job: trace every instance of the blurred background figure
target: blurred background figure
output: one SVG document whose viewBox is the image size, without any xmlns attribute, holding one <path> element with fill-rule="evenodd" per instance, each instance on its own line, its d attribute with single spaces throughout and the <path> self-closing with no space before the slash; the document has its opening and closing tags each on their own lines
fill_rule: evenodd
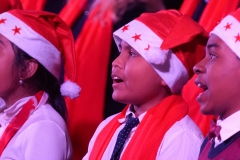
<svg viewBox="0 0 240 160">
<path fill-rule="evenodd" d="M 20 0 L 1 0 L 0 11 L 0 13 L 2 13 L 9 10 L 14 9 L 22 9 L 22 5 Z"/>
</svg>

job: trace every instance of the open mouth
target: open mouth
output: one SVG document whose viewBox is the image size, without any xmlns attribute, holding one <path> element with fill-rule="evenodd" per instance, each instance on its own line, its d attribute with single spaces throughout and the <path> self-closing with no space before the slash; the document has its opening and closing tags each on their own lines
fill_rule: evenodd
<svg viewBox="0 0 240 160">
<path fill-rule="evenodd" d="M 205 85 L 198 83 L 197 85 L 198 87 L 203 89 L 205 91 L 209 88 Z"/>
<path fill-rule="evenodd" d="M 123 80 L 116 76 L 115 76 L 111 79 L 113 79 L 113 83 L 119 83 L 123 82 Z"/>
</svg>

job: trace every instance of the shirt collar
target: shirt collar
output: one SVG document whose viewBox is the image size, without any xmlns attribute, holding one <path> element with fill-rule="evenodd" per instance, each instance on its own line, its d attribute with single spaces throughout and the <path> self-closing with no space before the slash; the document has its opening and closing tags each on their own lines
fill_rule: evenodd
<svg viewBox="0 0 240 160">
<path fill-rule="evenodd" d="M 225 141 L 226 140 L 233 135 L 239 131 L 240 131 L 240 124 L 239 119 L 240 115 L 240 111 L 238 111 L 236 112 L 225 119 L 223 120 L 218 119 L 217 124 L 221 126 L 220 134 L 221 138 L 221 141 Z"/>
<path fill-rule="evenodd" d="M 127 115 L 132 114 L 135 119 L 136 117 L 136 116 L 134 112 L 133 111 L 133 105 L 130 105 L 127 110 L 124 118 L 122 118 L 118 119 L 119 123 L 124 123 L 126 120 Z M 147 111 L 138 116 L 139 122 L 140 123 L 144 117 L 147 112 Z"/>
<path fill-rule="evenodd" d="M 14 103 L 13 105 L 8 108 L 5 108 L 0 114 L 0 123 L 9 123 L 15 115 L 19 112 L 22 107 L 31 97 L 26 97 L 24 98 L 23 98 Z"/>
<path fill-rule="evenodd" d="M 16 102 L 11 106 L 9 108 L 5 108 L 5 104 L 4 101 L 0 101 L 3 103 L 0 103 L 0 124 L 6 124 L 10 122 L 18 113 L 26 102 L 31 98 L 34 100 L 34 103 L 38 103 L 35 101 L 37 101 L 35 96 L 28 96 L 30 97 L 25 97 L 21 99 Z M 45 91 L 40 101 L 36 107 L 35 110 L 39 108 L 38 107 L 46 103 L 46 102 L 48 98 L 48 95 Z"/>
</svg>

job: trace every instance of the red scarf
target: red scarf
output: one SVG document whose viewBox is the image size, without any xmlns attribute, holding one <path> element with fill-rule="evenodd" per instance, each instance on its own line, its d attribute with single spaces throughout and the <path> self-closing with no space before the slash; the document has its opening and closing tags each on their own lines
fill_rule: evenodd
<svg viewBox="0 0 240 160">
<path fill-rule="evenodd" d="M 29 117 L 30 116 L 30 112 L 35 109 L 34 101 L 33 101 L 31 97 L 31 99 L 27 101 L 27 102 L 22 108 L 19 113 L 15 116 L 9 124 L 7 128 L 5 130 L 0 140 L 0 155 L 1 157 L 2 153 L 12 138 L 23 125 Z M 43 91 L 39 91 L 35 96 L 37 100 L 38 104 L 43 94 Z"/>
<path fill-rule="evenodd" d="M 149 110 L 147 112 L 143 119 L 138 126 L 136 131 L 123 154 L 121 159 L 124 160 L 134 159 L 143 160 L 155 160 L 156 158 L 158 149 L 166 132 L 167 132 L 174 123 L 180 120 L 187 115 L 188 111 L 188 107 L 184 100 L 178 95 L 173 95 L 166 98 L 157 105 Z M 102 157 L 111 139 L 117 128 L 121 125 L 118 121 L 118 119 L 124 118 L 128 105 L 124 110 L 111 120 L 102 130 L 97 137 L 90 155 L 90 160 L 100 160 Z"/>
</svg>

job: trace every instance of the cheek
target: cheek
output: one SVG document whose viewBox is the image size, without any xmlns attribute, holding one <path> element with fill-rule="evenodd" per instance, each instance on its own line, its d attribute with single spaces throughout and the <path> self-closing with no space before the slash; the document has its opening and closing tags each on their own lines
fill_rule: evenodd
<svg viewBox="0 0 240 160">
<path fill-rule="evenodd" d="M 159 76 L 152 67 L 148 64 L 147 64 L 142 67 L 140 69 L 140 67 L 134 70 L 129 70 L 128 74 L 129 78 L 128 79 L 127 84 L 130 90 L 131 90 L 137 93 L 138 95 L 143 94 L 147 94 L 154 91 L 157 86 L 159 86 L 159 83 L 161 82 L 158 81 L 160 77 Z"/>
<path fill-rule="evenodd" d="M 134 88 L 132 87 L 136 88 L 134 89 L 141 88 L 141 85 L 145 84 L 149 76 L 148 77 L 148 72 L 146 71 L 144 67 L 126 67 L 125 70 L 125 74 L 127 77 L 127 79 L 126 84 L 127 84 L 129 88 Z"/>
<path fill-rule="evenodd" d="M 14 70 L 13 63 L 13 58 L 5 60 L 2 59 L 0 62 L 0 76 L 1 74 L 0 79 L 1 83 L 0 85 L 3 86 L 3 84 L 11 84 L 13 81 L 14 80 L 17 78 L 17 74 L 16 67 Z"/>
</svg>

